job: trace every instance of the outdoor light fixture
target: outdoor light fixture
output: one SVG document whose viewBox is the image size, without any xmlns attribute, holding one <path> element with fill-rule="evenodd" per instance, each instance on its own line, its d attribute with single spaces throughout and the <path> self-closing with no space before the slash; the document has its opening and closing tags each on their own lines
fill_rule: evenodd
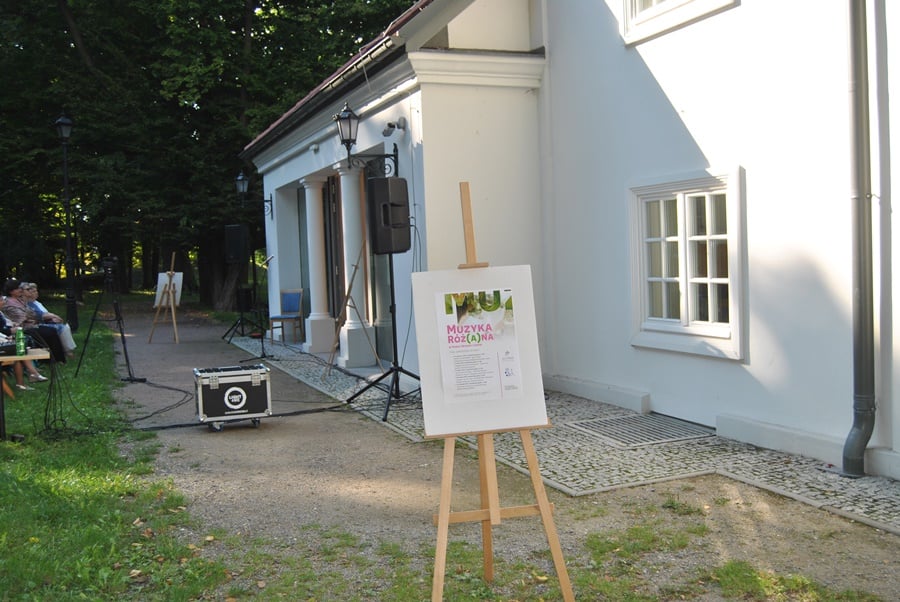
<svg viewBox="0 0 900 602">
<path fill-rule="evenodd" d="M 349 157 L 351 153 L 351 147 L 356 143 L 358 130 L 359 118 L 349 106 L 349 104 L 345 102 L 344 106 L 340 113 L 334 116 L 333 119 L 337 123 L 339 132 L 340 141 L 346 147 Z"/>
<path fill-rule="evenodd" d="M 75 255 L 73 245 L 71 210 L 71 202 L 69 190 L 67 149 L 74 122 L 64 114 L 56 120 L 55 125 L 61 142 L 63 159 L 62 167 L 63 183 L 63 198 L 65 209 L 65 235 L 66 301 L 66 319 L 72 332 L 77 332 L 79 324 L 78 318 L 76 296 L 76 282 Z"/>
<path fill-rule="evenodd" d="M 235 179 L 236 190 L 242 201 L 242 204 L 248 202 L 260 202 L 264 203 L 264 213 L 273 219 L 273 210 L 272 206 L 273 200 L 271 194 L 268 198 L 254 199 L 250 199 L 248 194 L 249 178 L 243 174 L 242 170 Z"/>
<path fill-rule="evenodd" d="M 348 166 L 364 169 L 369 177 L 386 176 L 396 176 L 398 172 L 398 150 L 396 142 L 393 146 L 393 154 L 369 154 L 353 155 L 351 149 L 356 142 L 360 119 L 350 107 L 346 101 L 341 112 L 333 116 L 333 120 L 337 123 L 338 131 L 341 144 L 347 149 Z"/>
</svg>

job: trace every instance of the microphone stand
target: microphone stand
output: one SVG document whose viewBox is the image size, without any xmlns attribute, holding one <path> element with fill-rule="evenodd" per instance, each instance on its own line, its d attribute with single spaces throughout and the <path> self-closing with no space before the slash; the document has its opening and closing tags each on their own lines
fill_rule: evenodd
<svg viewBox="0 0 900 602">
<path fill-rule="evenodd" d="M 265 339 L 266 337 L 265 326 L 262 319 L 259 319 L 260 324 L 257 324 L 260 330 L 260 338 L 261 350 L 259 356 L 243 360 L 240 363 L 258 360 L 273 360 L 278 359 L 273 355 L 267 355 L 265 347 Z M 263 267 L 267 267 L 274 258 L 274 255 L 269 255 L 262 264 Z M 259 314 L 259 307 L 258 303 L 255 303 L 257 314 Z M 255 301 L 257 290 L 253 291 Z"/>
</svg>

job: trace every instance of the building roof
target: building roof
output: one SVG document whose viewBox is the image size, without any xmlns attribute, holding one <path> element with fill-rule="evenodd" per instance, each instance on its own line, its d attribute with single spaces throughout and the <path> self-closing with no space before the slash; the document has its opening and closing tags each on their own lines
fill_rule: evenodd
<svg viewBox="0 0 900 602">
<path fill-rule="evenodd" d="M 324 104 L 331 102 L 335 96 L 352 87 L 358 79 L 374 73 L 390 63 L 404 52 L 405 43 L 400 30 L 437 0 L 419 0 L 396 19 L 378 36 L 366 44 L 346 63 L 322 82 L 244 147 L 240 155 L 243 159 L 248 159 L 272 144 Z"/>
</svg>

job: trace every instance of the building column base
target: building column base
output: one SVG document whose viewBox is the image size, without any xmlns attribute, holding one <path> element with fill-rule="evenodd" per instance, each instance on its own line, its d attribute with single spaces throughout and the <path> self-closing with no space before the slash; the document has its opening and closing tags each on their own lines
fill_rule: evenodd
<svg viewBox="0 0 900 602">
<path fill-rule="evenodd" d="M 306 318 L 305 329 L 306 340 L 302 347 L 303 351 L 307 353 L 327 353 L 331 352 L 334 344 L 335 334 L 335 320 L 327 314 L 323 314 L 320 316 Z"/>
<path fill-rule="evenodd" d="M 340 354 L 338 358 L 338 365 L 343 368 L 352 368 L 373 366 L 376 362 L 376 358 L 372 348 L 374 341 L 374 331 L 371 327 L 365 326 L 349 329 L 345 326 L 340 333 Z"/>
</svg>

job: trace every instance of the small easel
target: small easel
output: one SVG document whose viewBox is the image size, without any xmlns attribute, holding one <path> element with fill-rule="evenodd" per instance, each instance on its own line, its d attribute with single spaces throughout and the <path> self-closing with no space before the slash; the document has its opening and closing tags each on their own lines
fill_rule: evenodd
<svg viewBox="0 0 900 602">
<path fill-rule="evenodd" d="M 166 283 L 163 287 L 160 299 L 149 336 L 148 343 L 152 342 L 152 339 L 160 312 L 164 308 L 170 308 L 175 342 L 179 344 L 176 316 L 176 291 L 175 284 L 173 280 L 175 273 L 174 269 L 176 253 L 173 251 L 171 260 L 170 269 L 166 274 L 168 279 Z"/>
<path fill-rule="evenodd" d="M 541 516 L 563 597 L 566 602 L 574 602 L 574 596 L 552 515 L 553 507 L 549 501 L 543 483 L 530 429 L 526 428 L 460 434 L 444 437 L 443 467 L 439 511 L 434 518 L 438 528 L 433 581 L 432 602 L 441 602 L 443 593 L 450 523 L 481 522 L 484 571 L 484 580 L 490 583 L 493 579 L 493 526 L 501 524 L 502 519 L 537 515 Z M 510 432 L 517 429 L 520 435 L 537 503 L 533 505 L 506 507 L 500 507 L 493 434 L 497 432 Z M 464 434 L 476 435 L 478 445 L 481 503 L 480 510 L 451 512 L 450 507 L 456 437 Z M 460 182 L 460 189 L 465 239 L 466 263 L 458 265 L 460 269 L 488 267 L 487 263 L 477 261 L 469 186 L 468 182 Z"/>
</svg>

